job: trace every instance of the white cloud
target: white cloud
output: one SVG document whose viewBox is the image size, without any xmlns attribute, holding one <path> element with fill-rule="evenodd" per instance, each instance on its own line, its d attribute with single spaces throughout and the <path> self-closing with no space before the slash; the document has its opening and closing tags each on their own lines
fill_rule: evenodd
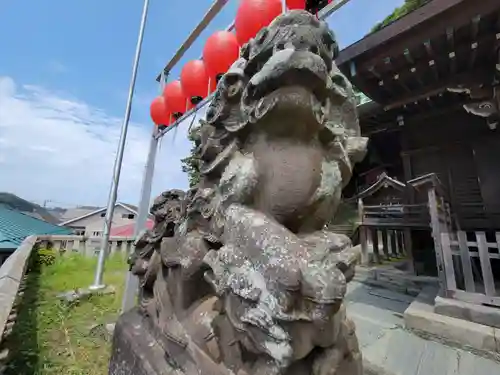
<svg viewBox="0 0 500 375">
<path fill-rule="evenodd" d="M 0 191 L 8 191 L 38 202 L 48 199 L 57 203 L 105 205 L 111 181 L 113 164 L 116 153 L 122 120 L 71 97 L 55 93 L 41 87 L 26 85 L 18 86 L 10 77 L 0 77 Z M 136 203 L 139 199 L 143 173 L 150 140 L 151 126 L 131 123 L 129 127 L 118 198 L 129 203 Z M 187 188 L 187 177 L 181 170 L 180 159 L 188 155 L 191 146 L 187 138 L 187 125 L 181 124 L 174 141 L 172 131 L 165 136 L 157 156 L 153 192 L 153 196 L 169 188 Z"/>
</svg>

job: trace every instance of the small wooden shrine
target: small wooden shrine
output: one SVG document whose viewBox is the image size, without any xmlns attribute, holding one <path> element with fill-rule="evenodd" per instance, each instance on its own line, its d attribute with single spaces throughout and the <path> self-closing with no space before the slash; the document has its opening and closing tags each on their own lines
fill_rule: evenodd
<svg viewBox="0 0 500 375">
<path fill-rule="evenodd" d="M 344 193 L 350 198 L 363 200 L 364 214 L 362 224 L 368 231 L 386 228 L 403 232 L 401 243 L 405 245 L 417 273 L 438 274 L 448 296 L 481 303 L 500 305 L 500 134 L 498 129 L 500 116 L 500 2 L 496 0 L 433 0 L 422 7 L 343 50 L 336 62 L 352 83 L 374 101 L 360 105 L 359 115 L 362 132 L 370 138 L 368 157 L 355 169 L 355 177 Z M 418 227 L 407 221 L 418 206 L 427 209 L 425 225 Z M 372 209 L 385 210 L 392 223 L 378 216 L 378 225 L 374 220 Z"/>
</svg>

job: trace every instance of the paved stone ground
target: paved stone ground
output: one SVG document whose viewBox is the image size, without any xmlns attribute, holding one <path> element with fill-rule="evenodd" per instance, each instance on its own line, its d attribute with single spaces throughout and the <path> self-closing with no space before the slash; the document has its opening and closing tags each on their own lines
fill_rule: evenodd
<svg viewBox="0 0 500 375">
<path fill-rule="evenodd" d="M 367 374 L 388 375 L 500 375 L 500 363 L 468 352 L 462 349 L 445 345 L 441 343 L 424 339 L 404 329 L 403 313 L 412 301 L 413 297 L 383 289 L 375 288 L 354 281 L 349 284 L 347 299 L 347 312 L 356 324 L 358 337 L 362 351 Z"/>
</svg>

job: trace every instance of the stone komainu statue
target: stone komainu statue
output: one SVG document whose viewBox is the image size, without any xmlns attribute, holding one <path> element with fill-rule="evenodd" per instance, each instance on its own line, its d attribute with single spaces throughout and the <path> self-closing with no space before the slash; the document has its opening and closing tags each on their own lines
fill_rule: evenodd
<svg viewBox="0 0 500 375">
<path fill-rule="evenodd" d="M 343 300 L 347 283 L 352 277 L 357 256 L 348 237 L 324 230 L 325 222 L 332 217 L 341 198 L 341 191 L 350 179 L 353 165 L 364 157 L 367 139 L 360 137 L 353 87 L 334 64 L 339 49 L 335 37 L 326 24 L 305 11 L 293 11 L 280 16 L 241 49 L 241 57 L 221 79 L 205 120 L 197 129 L 197 153 L 202 181 L 187 193 L 175 190 L 166 191 L 153 203 L 154 229 L 138 238 L 130 269 L 140 278 L 140 306 L 121 316 L 116 326 L 110 374 L 311 375 L 362 375 L 362 361 L 353 324 L 346 316 Z"/>
</svg>

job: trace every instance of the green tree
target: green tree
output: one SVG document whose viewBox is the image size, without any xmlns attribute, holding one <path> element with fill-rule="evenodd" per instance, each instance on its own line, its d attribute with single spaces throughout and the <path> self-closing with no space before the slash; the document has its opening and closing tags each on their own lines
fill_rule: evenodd
<svg viewBox="0 0 500 375">
<path fill-rule="evenodd" d="M 371 32 L 375 32 L 381 29 L 409 13 L 419 8 L 429 2 L 431 0 L 405 0 L 405 2 L 402 6 L 398 7 L 389 15 L 381 22 L 377 24 L 372 28 Z"/>
<path fill-rule="evenodd" d="M 199 170 L 200 161 L 198 155 L 196 154 L 198 138 L 198 133 L 199 127 L 193 127 L 189 133 L 188 138 L 192 143 L 192 147 L 189 156 L 181 160 L 182 167 L 182 171 L 188 174 L 189 183 L 190 187 L 195 186 L 200 181 L 201 177 Z"/>
</svg>

